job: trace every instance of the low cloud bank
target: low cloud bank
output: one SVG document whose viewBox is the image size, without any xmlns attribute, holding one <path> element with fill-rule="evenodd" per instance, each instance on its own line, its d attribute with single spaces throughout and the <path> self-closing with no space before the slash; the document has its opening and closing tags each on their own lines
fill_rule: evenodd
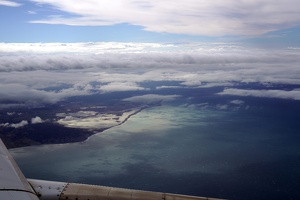
<svg viewBox="0 0 300 200">
<path fill-rule="evenodd" d="M 35 106 L 47 104 L 53 104 L 73 96 L 81 96 L 111 92 L 128 91 L 151 91 L 151 87 L 146 85 L 148 81 L 169 82 L 169 85 L 157 85 L 156 89 L 179 88 L 206 88 L 220 86 L 225 86 L 233 88 L 239 83 L 259 83 L 268 85 L 277 84 L 300 84 L 299 73 L 300 49 L 265 50 L 261 49 L 250 49 L 230 44 L 209 44 L 200 43 L 191 45 L 187 44 L 178 45 L 173 44 L 131 43 L 101 43 L 39 44 L 11 44 L 1 43 L 0 48 L 0 108 L 23 106 Z M 223 94 L 234 91 L 226 90 Z M 113 50 L 116 46 L 120 50 Z M 282 91 L 281 95 L 287 95 Z M 39 52 L 40 48 L 44 51 Z"/>
<path fill-rule="evenodd" d="M 244 96 L 262 97 L 271 98 L 276 98 L 287 99 L 300 100 L 300 90 L 284 91 L 286 90 L 251 90 L 239 89 L 229 88 L 231 89 L 226 89 L 222 92 L 217 94 L 221 95 L 225 95 Z"/>
<path fill-rule="evenodd" d="M 61 90 L 56 92 L 52 91 L 38 90 L 40 89 L 31 88 L 25 85 L 17 84 L 2 84 L 0 87 L 0 106 L 1 108 L 1 103 L 8 104 L 4 102 L 14 102 L 14 104 L 9 103 L 10 105 L 21 106 L 25 104 L 26 105 L 32 107 L 34 107 L 46 104 L 53 104 L 68 97 L 72 96 L 76 96 L 89 95 L 90 91 L 87 89 L 83 87 L 79 87 L 75 85 L 71 88 Z"/>
</svg>

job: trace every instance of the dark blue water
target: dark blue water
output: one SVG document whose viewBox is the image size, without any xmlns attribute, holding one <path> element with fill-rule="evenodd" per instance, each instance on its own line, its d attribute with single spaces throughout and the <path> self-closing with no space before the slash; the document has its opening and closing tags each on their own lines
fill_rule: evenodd
<svg viewBox="0 0 300 200">
<path fill-rule="evenodd" d="M 295 101 L 263 99 L 257 98 L 244 98 L 242 104 L 213 105 L 202 102 L 182 105 L 166 105 L 146 109 L 134 116 L 124 124 L 93 136 L 87 141 L 82 143 L 22 148 L 10 151 L 27 177 L 34 178 L 76 182 L 155 191 L 222 198 L 247 200 L 258 199 L 300 199 L 300 113 L 299 104 Z"/>
</svg>

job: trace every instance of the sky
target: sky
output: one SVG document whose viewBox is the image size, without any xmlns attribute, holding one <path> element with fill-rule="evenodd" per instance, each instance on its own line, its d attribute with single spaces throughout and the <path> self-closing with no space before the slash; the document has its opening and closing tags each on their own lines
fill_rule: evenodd
<svg viewBox="0 0 300 200">
<path fill-rule="evenodd" d="M 201 0 L 189 0 L 185 1 L 173 0 L 112 0 L 108 1 L 88 0 L 83 1 L 78 0 L 0 0 L 1 25 L 0 42 L 16 42 L 20 43 L 47 42 L 130 42 L 149 42 L 170 43 L 179 42 L 183 43 L 190 42 L 220 42 L 241 43 L 245 45 L 267 47 L 298 47 L 300 43 L 300 17 L 299 10 L 300 2 L 296 0 L 217 0 L 213 1 Z"/>
</svg>

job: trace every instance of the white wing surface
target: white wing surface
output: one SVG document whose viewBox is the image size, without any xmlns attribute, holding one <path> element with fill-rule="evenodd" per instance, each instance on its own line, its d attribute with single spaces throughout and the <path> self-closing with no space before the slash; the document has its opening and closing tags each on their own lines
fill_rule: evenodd
<svg viewBox="0 0 300 200">
<path fill-rule="evenodd" d="M 3 143 L 1 139 L 0 140 L 0 199 L 3 200 L 38 200 L 38 198 L 36 194 L 30 185 L 17 165 L 13 159 L 10 155 L 7 149 Z"/>
</svg>

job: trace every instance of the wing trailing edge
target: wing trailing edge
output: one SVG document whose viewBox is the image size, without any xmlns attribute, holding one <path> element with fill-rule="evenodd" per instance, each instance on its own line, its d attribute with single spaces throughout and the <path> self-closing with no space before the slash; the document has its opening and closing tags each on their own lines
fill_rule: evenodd
<svg viewBox="0 0 300 200">
<path fill-rule="evenodd" d="M 28 180 L 40 197 L 41 200 L 218 200 L 218 199 L 203 197 L 190 196 L 174 194 L 155 192 L 144 191 L 127 189 L 101 186 L 82 184 L 70 183 L 65 183 L 28 179 Z"/>
</svg>

